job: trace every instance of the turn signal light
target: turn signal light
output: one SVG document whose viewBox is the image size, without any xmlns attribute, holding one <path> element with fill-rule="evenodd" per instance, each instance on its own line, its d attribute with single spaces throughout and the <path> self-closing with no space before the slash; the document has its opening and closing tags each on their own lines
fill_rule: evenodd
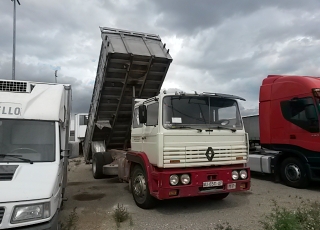
<svg viewBox="0 0 320 230">
<path fill-rule="evenodd" d="M 246 184 L 247 183 L 241 183 L 240 185 L 240 189 L 245 189 L 247 187 Z"/>
<path fill-rule="evenodd" d="M 170 160 L 170 163 L 180 163 L 180 160 Z"/>
<path fill-rule="evenodd" d="M 178 195 L 178 190 L 170 190 L 169 192 L 169 196 L 174 196 Z"/>
</svg>

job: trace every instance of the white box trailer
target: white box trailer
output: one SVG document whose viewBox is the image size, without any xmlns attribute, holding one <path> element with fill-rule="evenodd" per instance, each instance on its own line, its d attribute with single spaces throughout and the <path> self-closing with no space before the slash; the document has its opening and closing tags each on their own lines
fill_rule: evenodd
<svg viewBox="0 0 320 230">
<path fill-rule="evenodd" d="M 70 113 L 71 107 L 71 86 L 67 84 L 57 84 L 20 81 L 0 80 L 0 229 L 58 229 L 58 213 L 63 201 L 67 180 L 67 175 Z"/>
<path fill-rule="evenodd" d="M 252 144 L 259 143 L 260 139 L 259 119 L 259 115 L 251 115 L 249 116 L 245 116 L 243 117 L 243 121 L 245 128 L 245 129 L 249 136 L 250 142 Z"/>
<path fill-rule="evenodd" d="M 70 158 L 73 158 L 78 157 L 78 156 L 83 154 L 83 152 L 82 147 L 85 136 L 86 131 L 88 122 L 88 114 L 86 113 L 79 113 L 74 115 L 74 118 L 72 122 L 72 129 L 69 136 L 73 138 L 73 141 L 69 143 L 72 145 L 72 149 L 74 150 L 71 154 Z"/>
<path fill-rule="evenodd" d="M 88 113 L 77 113 L 79 114 L 75 114 L 74 119 L 74 125 L 75 141 L 79 142 L 80 143 L 84 140 L 87 127 L 88 121 Z"/>
<path fill-rule="evenodd" d="M 278 153 L 277 151 L 273 151 L 266 149 L 262 149 L 260 146 L 260 132 L 259 119 L 259 115 L 251 115 L 249 116 L 244 116 L 242 117 L 245 129 L 248 134 L 250 147 L 250 150 L 248 166 L 249 166 L 251 171 L 263 173 L 267 173 L 269 174 L 274 173 L 274 161 L 275 157 Z"/>
</svg>

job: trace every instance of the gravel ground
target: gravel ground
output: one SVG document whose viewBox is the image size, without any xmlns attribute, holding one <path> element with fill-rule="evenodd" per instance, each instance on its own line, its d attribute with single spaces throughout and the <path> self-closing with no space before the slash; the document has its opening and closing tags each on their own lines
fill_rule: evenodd
<svg viewBox="0 0 320 230">
<path fill-rule="evenodd" d="M 253 175 L 251 189 L 247 192 L 231 194 L 225 200 L 219 201 L 212 201 L 204 197 L 188 198 L 162 201 L 154 210 L 145 210 L 138 208 L 135 204 L 131 193 L 128 192 L 128 183 L 120 183 L 117 178 L 111 178 L 96 180 L 92 177 L 91 170 L 91 165 L 86 165 L 82 158 L 71 159 L 69 167 L 68 184 L 66 191 L 66 195 L 68 199 L 60 215 L 61 221 L 65 224 L 69 218 L 69 216 L 75 207 L 78 218 L 75 228 L 80 230 L 89 229 L 117 229 L 116 224 L 112 217 L 113 210 L 120 204 L 127 208 L 132 217 L 131 224 L 129 220 L 121 224 L 120 229 L 187 229 L 200 230 L 214 229 L 217 223 L 229 222 L 231 226 L 249 230 L 256 230 L 261 229 L 259 222 L 267 214 L 272 210 L 272 200 L 276 201 L 278 205 L 292 209 L 298 205 L 303 200 L 319 201 L 320 195 L 320 184 L 314 184 L 308 189 L 301 190 L 292 188 L 273 182 L 271 177 L 264 175 Z"/>
</svg>

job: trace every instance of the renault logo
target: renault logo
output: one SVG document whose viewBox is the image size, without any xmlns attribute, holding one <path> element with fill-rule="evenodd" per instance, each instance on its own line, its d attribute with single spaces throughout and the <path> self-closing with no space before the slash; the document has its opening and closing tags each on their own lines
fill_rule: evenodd
<svg viewBox="0 0 320 230">
<path fill-rule="evenodd" d="M 212 148 L 213 147 L 208 147 L 207 151 L 206 149 L 206 154 L 205 154 L 208 160 L 208 161 L 212 161 L 212 160 L 214 156 L 214 152 Z"/>
</svg>

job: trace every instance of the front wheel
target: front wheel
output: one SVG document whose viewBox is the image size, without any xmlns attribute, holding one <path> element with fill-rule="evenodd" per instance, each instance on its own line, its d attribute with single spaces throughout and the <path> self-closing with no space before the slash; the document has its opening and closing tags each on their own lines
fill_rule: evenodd
<svg viewBox="0 0 320 230">
<path fill-rule="evenodd" d="M 144 171 L 140 165 L 136 165 L 133 170 L 132 172 L 131 179 L 131 191 L 133 195 L 134 200 L 137 206 L 144 209 L 149 209 L 155 207 L 157 201 L 155 197 L 151 196 L 148 186 L 146 176 Z"/>
<path fill-rule="evenodd" d="M 287 158 L 282 162 L 280 172 L 281 170 L 281 177 L 285 184 L 288 186 L 296 188 L 305 188 L 307 187 L 309 183 L 309 179 L 307 174 L 306 167 L 296 158 Z"/>
</svg>

